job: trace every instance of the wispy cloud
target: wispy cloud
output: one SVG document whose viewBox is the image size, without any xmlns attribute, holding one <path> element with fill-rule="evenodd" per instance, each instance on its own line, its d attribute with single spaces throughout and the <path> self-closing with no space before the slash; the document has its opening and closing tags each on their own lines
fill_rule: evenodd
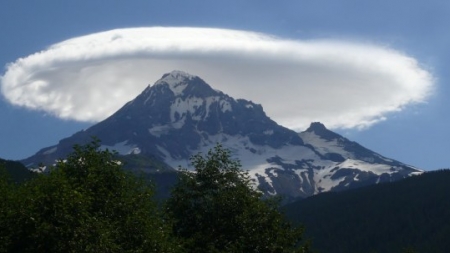
<svg viewBox="0 0 450 253">
<path fill-rule="evenodd" d="M 99 121 L 110 115 L 167 72 L 177 69 L 199 76 L 215 88 L 237 98 L 244 98 L 263 105 L 267 114 L 276 121 L 287 127 L 301 129 L 313 121 L 320 121 L 332 128 L 363 128 L 385 119 L 387 113 L 401 110 L 410 104 L 425 101 L 433 88 L 433 77 L 414 58 L 389 48 L 374 45 L 339 41 L 310 40 L 306 41 L 290 40 L 259 33 L 223 29 L 151 27 L 113 30 L 70 39 L 9 64 L 1 80 L 3 96 L 12 104 L 48 112 L 58 117 L 83 121 Z"/>
</svg>

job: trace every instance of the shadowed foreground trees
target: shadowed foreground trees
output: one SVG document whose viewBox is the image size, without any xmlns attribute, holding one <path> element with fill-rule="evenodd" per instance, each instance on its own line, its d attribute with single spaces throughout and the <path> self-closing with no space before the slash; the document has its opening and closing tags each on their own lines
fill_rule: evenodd
<svg viewBox="0 0 450 253">
<path fill-rule="evenodd" d="M 58 162 L 47 175 L 42 175 L 19 186 L 8 183 L 3 179 L 0 185 L 2 191 L 1 198 L 0 235 L 1 251 L 6 252 L 173 252 L 174 245 L 170 241 L 169 227 L 161 219 L 156 206 L 152 199 L 153 194 L 152 189 L 148 184 L 123 171 L 120 164 L 114 160 L 114 154 L 108 151 L 98 151 L 98 141 L 82 147 L 75 147 L 74 151 L 65 162 Z"/>
<path fill-rule="evenodd" d="M 278 204 L 274 201 L 261 201 L 261 194 L 252 188 L 247 173 L 241 171 L 239 163 L 230 159 L 229 152 L 218 146 L 205 157 L 196 154 L 191 161 L 196 168 L 195 172 L 182 171 L 180 180 L 173 190 L 172 195 L 164 206 L 162 215 L 154 199 L 153 188 L 144 180 L 124 171 L 115 154 L 106 150 L 100 150 L 98 140 L 87 145 L 74 147 L 74 152 L 68 156 L 67 160 L 58 162 L 46 174 L 42 174 L 21 184 L 6 180 L 5 176 L 0 176 L 0 252 L 237 252 L 306 252 L 306 247 L 298 245 L 301 239 L 302 229 L 292 227 L 278 211 Z"/>
<path fill-rule="evenodd" d="M 278 205 L 276 201 L 262 201 L 260 193 L 251 187 L 251 182 L 247 173 L 241 170 L 239 162 L 232 160 L 229 151 L 224 149 L 220 146 L 217 146 L 205 156 L 199 154 L 192 157 L 192 164 L 195 168 L 195 172 L 182 171 L 180 180 L 172 192 L 172 197 L 167 201 L 166 212 L 174 224 L 174 234 L 183 240 L 183 245 L 186 252 L 306 252 L 308 247 L 299 245 L 303 229 L 293 227 L 286 222 L 278 210 Z"/>
</svg>

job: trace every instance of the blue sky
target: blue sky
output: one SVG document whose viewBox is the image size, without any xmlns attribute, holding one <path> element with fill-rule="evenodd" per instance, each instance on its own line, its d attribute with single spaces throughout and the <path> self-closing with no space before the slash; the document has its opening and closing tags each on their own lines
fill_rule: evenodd
<svg viewBox="0 0 450 253">
<path fill-rule="evenodd" d="M 328 43 L 325 49 L 340 46 L 329 42 L 340 42 L 391 50 L 396 54 L 414 59 L 419 67 L 429 73 L 433 80 L 433 92 L 421 103 L 408 103 L 400 105 L 401 110 L 382 112 L 374 124 L 361 128 L 349 126 L 347 122 L 329 120 L 337 132 L 381 154 L 426 170 L 450 167 L 450 159 L 447 154 L 450 122 L 446 114 L 450 106 L 446 97 L 450 92 L 448 84 L 450 76 L 447 70 L 450 63 L 450 35 L 446 26 L 450 23 L 450 4 L 445 1 L 400 1 L 396 0 L 364 2 L 360 1 L 301 1 L 251 1 L 63 1 L 4 1 L 0 2 L 0 29 L 3 35 L 0 41 L 0 64 L 4 66 L 0 75 L 4 75 L 7 70 L 7 64 L 41 51 L 56 43 L 76 37 L 110 30 L 137 27 L 190 27 L 230 29 L 261 33 L 288 40 L 305 41 L 324 41 Z M 93 124 L 92 122 L 79 122 L 69 118 L 61 119 L 52 111 L 37 111 L 14 105 L 4 95 L 0 101 L 0 158 L 19 159 L 32 155 L 41 148 L 55 144 L 59 140 Z M 370 101 L 371 90 L 364 90 L 361 100 Z M 261 103 L 268 112 L 272 105 L 265 106 L 265 96 L 255 102 Z M 222 86 L 222 91 L 233 94 L 233 87 Z M 338 97 L 334 104 L 344 103 L 347 97 Z M 410 90 L 398 90 L 393 86 L 393 92 L 402 93 Z M 371 54 L 362 54 L 368 56 L 367 62 L 373 61 Z M 214 80 L 215 76 L 207 76 L 206 81 Z M 155 82 L 156 80 L 147 80 L 147 84 Z M 390 88 L 386 82 L 383 89 Z M 267 94 L 272 92 L 267 85 Z M 296 117 L 296 112 L 291 112 L 292 117 Z M 287 85 L 285 89 L 293 88 Z"/>
</svg>

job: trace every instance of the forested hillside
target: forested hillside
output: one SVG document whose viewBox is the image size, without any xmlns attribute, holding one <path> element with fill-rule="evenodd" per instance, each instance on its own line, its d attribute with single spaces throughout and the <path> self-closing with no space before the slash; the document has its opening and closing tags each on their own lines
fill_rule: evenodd
<svg viewBox="0 0 450 253">
<path fill-rule="evenodd" d="M 428 252 L 439 253 L 450 252 L 450 241 L 448 237 L 450 233 L 450 170 L 441 170 L 439 171 L 429 172 L 397 182 L 381 184 L 344 192 L 335 193 L 325 193 L 289 204 L 285 208 L 285 212 L 289 219 L 306 227 L 305 236 L 313 239 L 313 248 L 326 253 L 401 252 L 407 248 L 414 249 L 414 252 Z"/>
<path fill-rule="evenodd" d="M 14 182 L 19 183 L 29 179 L 33 177 L 34 173 L 30 171 L 21 163 L 16 161 L 6 160 L 0 158 L 0 169 L 5 169 L 7 173 L 9 178 Z"/>
</svg>

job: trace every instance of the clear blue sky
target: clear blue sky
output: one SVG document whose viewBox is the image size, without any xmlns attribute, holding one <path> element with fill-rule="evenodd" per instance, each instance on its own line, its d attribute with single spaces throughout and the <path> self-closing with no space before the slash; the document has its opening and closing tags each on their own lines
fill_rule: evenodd
<svg viewBox="0 0 450 253">
<path fill-rule="evenodd" d="M 450 34 L 447 29 L 450 22 L 450 2 L 434 0 L 424 1 L 383 0 L 377 1 L 336 0 L 250 1 L 235 0 L 223 1 L 148 1 L 60 1 L 56 0 L 34 1 L 0 1 L 0 64 L 4 66 L 18 59 L 40 51 L 55 43 L 75 37 L 118 28 L 161 26 L 180 26 L 224 28 L 260 32 L 290 39 L 327 39 L 366 42 L 389 47 L 413 57 L 435 77 L 435 90 L 426 103 L 410 106 L 399 112 L 386 115 L 386 120 L 378 123 L 365 130 L 335 130 L 341 134 L 381 154 L 426 170 L 450 167 L 449 145 L 450 135 L 450 120 L 447 115 L 450 108 L 449 96 Z M 0 104 L 0 157 L 10 159 L 21 159 L 32 155 L 41 148 L 55 144 L 62 139 L 92 124 L 59 119 L 46 113 L 13 106 L 1 97 Z M 5 67 L 0 73 L 4 75 Z"/>
</svg>

